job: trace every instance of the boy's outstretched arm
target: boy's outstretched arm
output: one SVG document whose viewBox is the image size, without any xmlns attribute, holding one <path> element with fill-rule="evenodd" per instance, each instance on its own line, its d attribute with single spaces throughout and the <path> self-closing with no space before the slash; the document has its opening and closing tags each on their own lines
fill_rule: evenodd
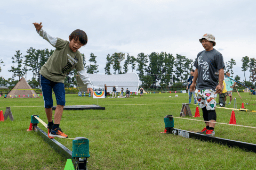
<svg viewBox="0 0 256 170">
<path fill-rule="evenodd" d="M 80 71 L 78 71 L 78 73 L 81 79 L 84 84 L 87 84 L 87 88 L 90 88 L 88 89 L 92 88 L 92 84 L 89 77 L 88 76 L 88 75 L 85 69 L 84 69 Z"/>
<path fill-rule="evenodd" d="M 47 32 L 42 29 L 43 25 L 42 27 L 42 22 L 39 23 L 41 24 L 37 23 L 33 23 L 36 29 L 36 30 L 40 36 L 44 38 L 46 40 L 53 46 L 55 47 L 57 42 L 57 38 L 53 37 L 48 34 L 47 33 Z"/>
</svg>

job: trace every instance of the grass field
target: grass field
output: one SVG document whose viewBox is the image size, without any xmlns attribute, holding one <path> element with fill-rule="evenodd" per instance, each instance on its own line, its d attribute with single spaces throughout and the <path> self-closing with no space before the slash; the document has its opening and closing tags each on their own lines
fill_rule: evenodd
<svg viewBox="0 0 256 170">
<path fill-rule="evenodd" d="M 170 114 L 178 117 L 183 103 L 188 102 L 188 95 L 179 93 L 177 98 L 173 94 L 161 93 L 163 94 L 147 94 L 142 97 L 136 96 L 129 98 L 119 99 L 121 98 L 94 99 L 87 97 L 80 97 L 70 94 L 66 95 L 66 105 L 78 105 L 97 104 L 106 108 L 106 110 L 68 111 L 64 111 L 61 123 L 62 130 L 71 137 L 87 137 L 90 142 L 90 153 L 91 157 L 88 160 L 88 169 L 208 169 L 256 169 L 256 153 L 249 152 L 236 148 L 231 148 L 218 144 L 180 137 L 169 134 L 160 134 L 164 129 L 164 116 Z M 48 169 L 64 169 L 66 161 L 56 152 L 38 135 L 33 131 L 27 132 L 29 125 L 31 115 L 38 114 L 42 120 L 47 121 L 43 106 L 43 97 L 33 99 L 8 99 L 0 98 L 0 109 L 5 112 L 5 108 L 10 106 L 14 117 L 14 121 L 7 120 L 0 123 L 0 169 L 10 169 L 14 170 L 27 169 L 31 170 Z M 252 129 L 248 128 L 217 124 L 215 128 L 216 136 L 224 138 L 248 142 L 256 144 L 256 129 Z M 199 131 L 204 127 L 204 123 L 200 122 L 181 119 L 175 119 L 175 128 L 194 131 Z M 237 124 L 252 126 L 256 126 L 256 113 L 248 112 L 235 111 Z M 231 111 L 217 108 L 217 122 L 229 123 Z M 56 139 L 72 151 L 72 140 L 62 139 Z M 247 93 L 241 93 L 244 102 L 248 103 L 252 97 Z M 256 101 L 251 101 L 251 105 L 245 105 L 246 108 L 256 110 Z M 236 92 L 232 95 L 237 98 L 238 107 L 240 107 L 242 102 Z M 196 106 L 190 105 L 193 116 L 194 115 Z M 46 129 L 41 124 L 37 125 L 46 131 Z M 233 107 L 233 101 L 232 104 L 226 107 Z M 253 96 L 253 100 L 256 100 L 256 96 Z M 201 120 L 204 118 L 192 118 Z M 200 108 L 201 117 L 202 112 Z"/>
</svg>

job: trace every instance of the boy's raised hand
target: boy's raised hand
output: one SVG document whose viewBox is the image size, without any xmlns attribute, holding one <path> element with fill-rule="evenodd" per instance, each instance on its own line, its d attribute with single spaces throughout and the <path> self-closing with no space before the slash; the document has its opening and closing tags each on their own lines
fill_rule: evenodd
<svg viewBox="0 0 256 170">
<path fill-rule="evenodd" d="M 42 27 L 42 22 L 39 23 L 41 24 L 34 22 L 36 23 L 33 23 L 37 31 L 41 31 L 40 30 L 43 26 Z"/>
</svg>

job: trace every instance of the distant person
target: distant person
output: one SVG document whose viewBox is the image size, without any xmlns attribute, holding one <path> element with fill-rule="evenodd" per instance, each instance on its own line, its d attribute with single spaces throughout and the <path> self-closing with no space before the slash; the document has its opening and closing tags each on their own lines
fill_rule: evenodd
<svg viewBox="0 0 256 170">
<path fill-rule="evenodd" d="M 206 125 L 200 133 L 204 133 L 207 135 L 212 136 L 216 135 L 214 129 L 217 116 L 215 111 L 216 105 L 215 94 L 222 92 L 224 76 L 224 70 L 225 66 L 222 54 L 212 47 L 216 46 L 215 37 L 211 34 L 204 34 L 202 38 L 199 40 L 205 50 L 198 53 L 197 57 L 194 63 L 195 69 L 193 81 L 190 87 L 190 91 L 195 91 L 195 87 L 197 86 L 197 98 L 199 105 L 203 112 L 203 117 Z"/>
<path fill-rule="evenodd" d="M 127 87 L 126 92 L 126 98 L 129 98 L 130 96 L 130 92 Z"/>
<path fill-rule="evenodd" d="M 220 107 L 225 107 L 225 100 L 227 93 L 226 84 L 224 79 L 223 82 L 223 90 L 222 91 L 219 95 L 219 103 Z"/>
<path fill-rule="evenodd" d="M 188 80 L 187 79 L 188 83 L 186 90 L 187 88 L 189 95 L 189 104 L 191 104 L 191 100 L 192 94 L 194 99 L 194 104 L 198 103 L 197 102 L 195 94 L 195 91 L 191 91 L 189 90 L 190 88 L 191 83 L 192 84 L 194 76 L 193 77 L 194 73 L 194 71 L 193 68 L 190 72 L 190 76 Z"/>
<path fill-rule="evenodd" d="M 228 71 L 226 74 L 225 80 L 224 78 L 226 85 L 227 94 L 225 97 L 225 101 L 226 103 L 226 96 L 228 96 L 230 97 L 230 102 L 227 104 L 231 104 L 232 100 L 232 93 L 234 86 L 235 88 L 236 82 L 234 80 L 230 79 L 230 74 Z"/>
<path fill-rule="evenodd" d="M 120 97 L 123 97 L 124 90 L 125 89 L 121 88 L 121 92 Z"/>
<path fill-rule="evenodd" d="M 107 87 L 105 83 L 104 87 L 105 85 L 105 97 L 107 97 Z"/>
<path fill-rule="evenodd" d="M 87 73 L 84 67 L 83 62 L 83 58 L 81 54 L 78 50 L 83 46 L 87 44 L 88 39 L 86 33 L 83 31 L 78 29 L 72 32 L 69 36 L 69 41 L 64 40 L 50 36 L 47 32 L 42 29 L 42 23 L 33 23 L 36 29 L 37 33 L 52 45 L 52 46 L 56 48 L 53 54 L 49 58 L 46 63 L 42 66 L 40 70 L 41 78 L 41 83 L 44 101 L 44 106 L 48 121 L 48 138 L 58 137 L 63 138 L 68 138 L 68 135 L 63 133 L 60 127 L 60 123 L 63 112 L 63 109 L 65 105 L 65 94 L 64 81 L 67 75 L 75 68 L 84 84 L 87 84 L 87 87 L 90 89 L 92 85 Z M 52 90 L 54 91 L 56 98 L 57 102 L 57 106 L 55 111 L 54 120 L 53 124 L 52 115 L 53 100 L 52 97 Z"/>
<path fill-rule="evenodd" d="M 116 88 L 117 87 L 113 86 L 112 98 L 114 98 L 114 95 L 116 99 Z"/>
<path fill-rule="evenodd" d="M 143 96 L 144 89 L 142 87 L 138 90 L 140 90 L 140 97 Z"/>
</svg>

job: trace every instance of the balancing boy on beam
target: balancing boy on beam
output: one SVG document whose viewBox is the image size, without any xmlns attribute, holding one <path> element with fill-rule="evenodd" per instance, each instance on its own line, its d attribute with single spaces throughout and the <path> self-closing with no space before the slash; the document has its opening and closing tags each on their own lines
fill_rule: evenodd
<svg viewBox="0 0 256 170">
<path fill-rule="evenodd" d="M 56 137 L 65 138 L 69 137 L 61 131 L 60 125 L 60 121 L 62 116 L 63 110 L 65 103 L 65 95 L 64 80 L 71 70 L 76 69 L 78 72 L 84 84 L 87 84 L 87 88 L 91 88 L 91 83 L 87 73 L 84 69 L 83 62 L 83 58 L 81 54 L 78 50 L 83 46 L 87 44 L 88 39 L 86 33 L 83 31 L 78 29 L 72 32 L 69 37 L 69 41 L 66 41 L 59 38 L 52 37 L 48 34 L 42 29 L 42 23 L 33 23 L 39 35 L 49 42 L 52 46 L 56 48 L 54 52 L 49 58 L 46 63 L 42 66 L 40 71 L 41 77 L 41 83 L 44 100 L 45 111 L 47 116 L 48 122 L 48 137 L 52 138 Z M 56 98 L 57 102 L 57 106 L 55 111 L 54 120 L 54 124 L 52 118 L 52 109 L 53 103 L 52 94 L 52 90 L 54 91 Z"/>
<path fill-rule="evenodd" d="M 216 45 L 215 38 L 212 34 L 204 34 L 200 41 L 205 50 L 199 53 L 195 62 L 194 65 L 196 68 L 194 76 L 193 82 L 190 87 L 190 91 L 195 91 L 195 86 L 197 83 L 197 97 L 198 103 L 203 112 L 203 115 L 206 126 L 201 132 L 209 135 L 214 136 L 215 134 L 214 130 L 216 119 L 217 118 L 215 108 L 216 108 L 215 93 L 222 93 L 222 88 L 224 76 L 224 67 L 225 67 L 222 54 L 212 47 Z"/>
</svg>

